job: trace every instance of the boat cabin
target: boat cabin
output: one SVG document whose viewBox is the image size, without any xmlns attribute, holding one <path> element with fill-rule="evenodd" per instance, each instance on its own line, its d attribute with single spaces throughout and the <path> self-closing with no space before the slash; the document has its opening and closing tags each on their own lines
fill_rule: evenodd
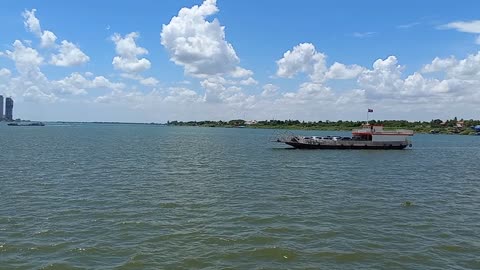
<svg viewBox="0 0 480 270">
<path fill-rule="evenodd" d="M 384 130 L 382 125 L 375 125 L 365 124 L 359 129 L 354 129 L 352 132 L 352 137 L 359 140 L 363 140 L 379 142 L 399 142 L 406 141 L 409 136 L 413 136 L 413 131 L 411 130 L 400 129 L 396 130 Z"/>
</svg>

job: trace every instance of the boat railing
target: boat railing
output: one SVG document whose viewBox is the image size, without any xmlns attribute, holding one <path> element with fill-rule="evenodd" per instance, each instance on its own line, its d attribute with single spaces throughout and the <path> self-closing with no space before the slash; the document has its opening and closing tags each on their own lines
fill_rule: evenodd
<svg viewBox="0 0 480 270">
<path fill-rule="evenodd" d="M 386 130 L 376 131 L 369 129 L 354 129 L 353 128 L 352 133 L 360 133 L 378 135 L 384 134 L 393 135 L 397 135 L 395 134 L 402 135 L 412 135 L 415 133 L 411 130 L 403 129 L 390 130 Z"/>
<path fill-rule="evenodd" d="M 413 130 L 402 129 L 399 129 L 395 130 L 383 130 L 380 132 L 377 133 L 384 134 L 390 134 L 407 135 L 412 135 L 414 134 Z"/>
</svg>

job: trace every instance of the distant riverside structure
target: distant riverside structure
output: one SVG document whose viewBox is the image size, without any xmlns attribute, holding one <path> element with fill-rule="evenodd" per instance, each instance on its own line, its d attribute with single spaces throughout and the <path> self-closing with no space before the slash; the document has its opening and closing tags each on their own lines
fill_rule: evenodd
<svg viewBox="0 0 480 270">
<path fill-rule="evenodd" d="M 8 97 L 5 100 L 5 120 L 8 121 L 13 121 L 13 108 L 14 102 L 12 98 Z"/>
<path fill-rule="evenodd" d="M 4 99 L 3 95 L 0 95 L 0 121 L 4 120 L 3 119 L 4 105 Z"/>
</svg>

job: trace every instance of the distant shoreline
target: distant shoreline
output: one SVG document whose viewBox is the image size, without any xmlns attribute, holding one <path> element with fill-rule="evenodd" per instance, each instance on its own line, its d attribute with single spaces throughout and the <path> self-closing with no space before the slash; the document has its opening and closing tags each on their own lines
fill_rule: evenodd
<svg viewBox="0 0 480 270">
<path fill-rule="evenodd" d="M 118 125 L 138 125 L 161 126 L 176 126 L 233 128 L 267 129 L 294 130 L 312 130 L 349 132 L 354 129 L 359 127 L 366 122 L 360 121 L 329 121 L 307 122 L 296 120 L 278 120 L 256 121 L 253 123 L 243 120 L 232 120 L 228 121 L 190 121 L 186 122 L 180 121 L 168 121 L 167 123 L 145 122 L 127 122 L 105 121 L 43 121 L 49 125 L 74 124 Z M 480 135 L 480 131 L 473 128 L 480 126 L 480 120 L 457 120 L 455 119 L 443 121 L 437 119 L 430 122 L 422 121 L 417 121 L 411 122 L 404 120 L 389 120 L 379 121 L 373 120 L 368 123 L 373 124 L 383 125 L 385 129 L 409 129 L 419 134 L 441 134 L 464 135 Z M 17 120 L 16 123 L 27 122 L 42 122 L 42 121 L 24 120 Z"/>
<path fill-rule="evenodd" d="M 236 128 L 255 129 L 259 129 L 272 130 L 276 129 L 281 130 L 294 130 L 317 131 L 327 131 L 350 132 L 355 128 L 349 129 L 344 129 L 336 127 L 332 128 L 318 128 L 296 127 L 292 127 L 270 126 L 260 126 L 262 127 L 252 125 L 243 127 L 231 126 L 209 126 L 189 125 L 166 125 L 164 126 L 184 127 L 188 127 L 211 128 Z M 415 131 L 416 134 L 431 134 L 454 135 L 476 135 L 475 133 L 471 134 L 454 133 L 444 132 L 433 133 L 429 132 Z M 392 129 L 396 129 L 393 127 L 389 127 L 385 130 Z"/>
<path fill-rule="evenodd" d="M 328 121 L 308 122 L 296 120 L 245 121 L 240 119 L 239 120 L 221 121 L 191 121 L 187 122 L 175 121 L 168 122 L 167 125 L 172 126 L 187 126 L 210 127 L 237 128 L 273 129 L 296 130 L 313 130 L 336 131 L 350 131 L 366 123 L 362 121 Z M 427 134 L 447 134 L 470 135 L 480 135 L 480 120 L 459 120 L 455 119 L 443 121 L 438 118 L 429 122 L 423 121 L 417 121 L 411 122 L 404 120 L 389 120 L 379 121 L 375 120 L 369 121 L 370 124 L 379 125 L 383 125 L 385 129 L 408 129 L 412 130 L 416 133 Z"/>
</svg>

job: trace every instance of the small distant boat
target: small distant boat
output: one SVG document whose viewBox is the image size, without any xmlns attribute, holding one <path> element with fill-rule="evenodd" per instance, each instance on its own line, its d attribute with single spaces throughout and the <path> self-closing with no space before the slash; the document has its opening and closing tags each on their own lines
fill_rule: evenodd
<svg viewBox="0 0 480 270">
<path fill-rule="evenodd" d="M 13 122 L 15 123 L 9 123 L 6 125 L 11 126 L 44 126 L 46 125 L 42 122 L 38 122 L 26 123 L 19 123 Z"/>
<path fill-rule="evenodd" d="M 352 132 L 352 137 L 328 136 L 300 136 L 296 135 L 290 136 L 285 136 L 277 139 L 277 141 L 300 149 L 403 149 L 413 145 L 408 137 L 413 136 L 413 130 L 384 130 L 382 125 L 373 125 L 365 124 L 359 129 L 354 129 Z"/>
</svg>

